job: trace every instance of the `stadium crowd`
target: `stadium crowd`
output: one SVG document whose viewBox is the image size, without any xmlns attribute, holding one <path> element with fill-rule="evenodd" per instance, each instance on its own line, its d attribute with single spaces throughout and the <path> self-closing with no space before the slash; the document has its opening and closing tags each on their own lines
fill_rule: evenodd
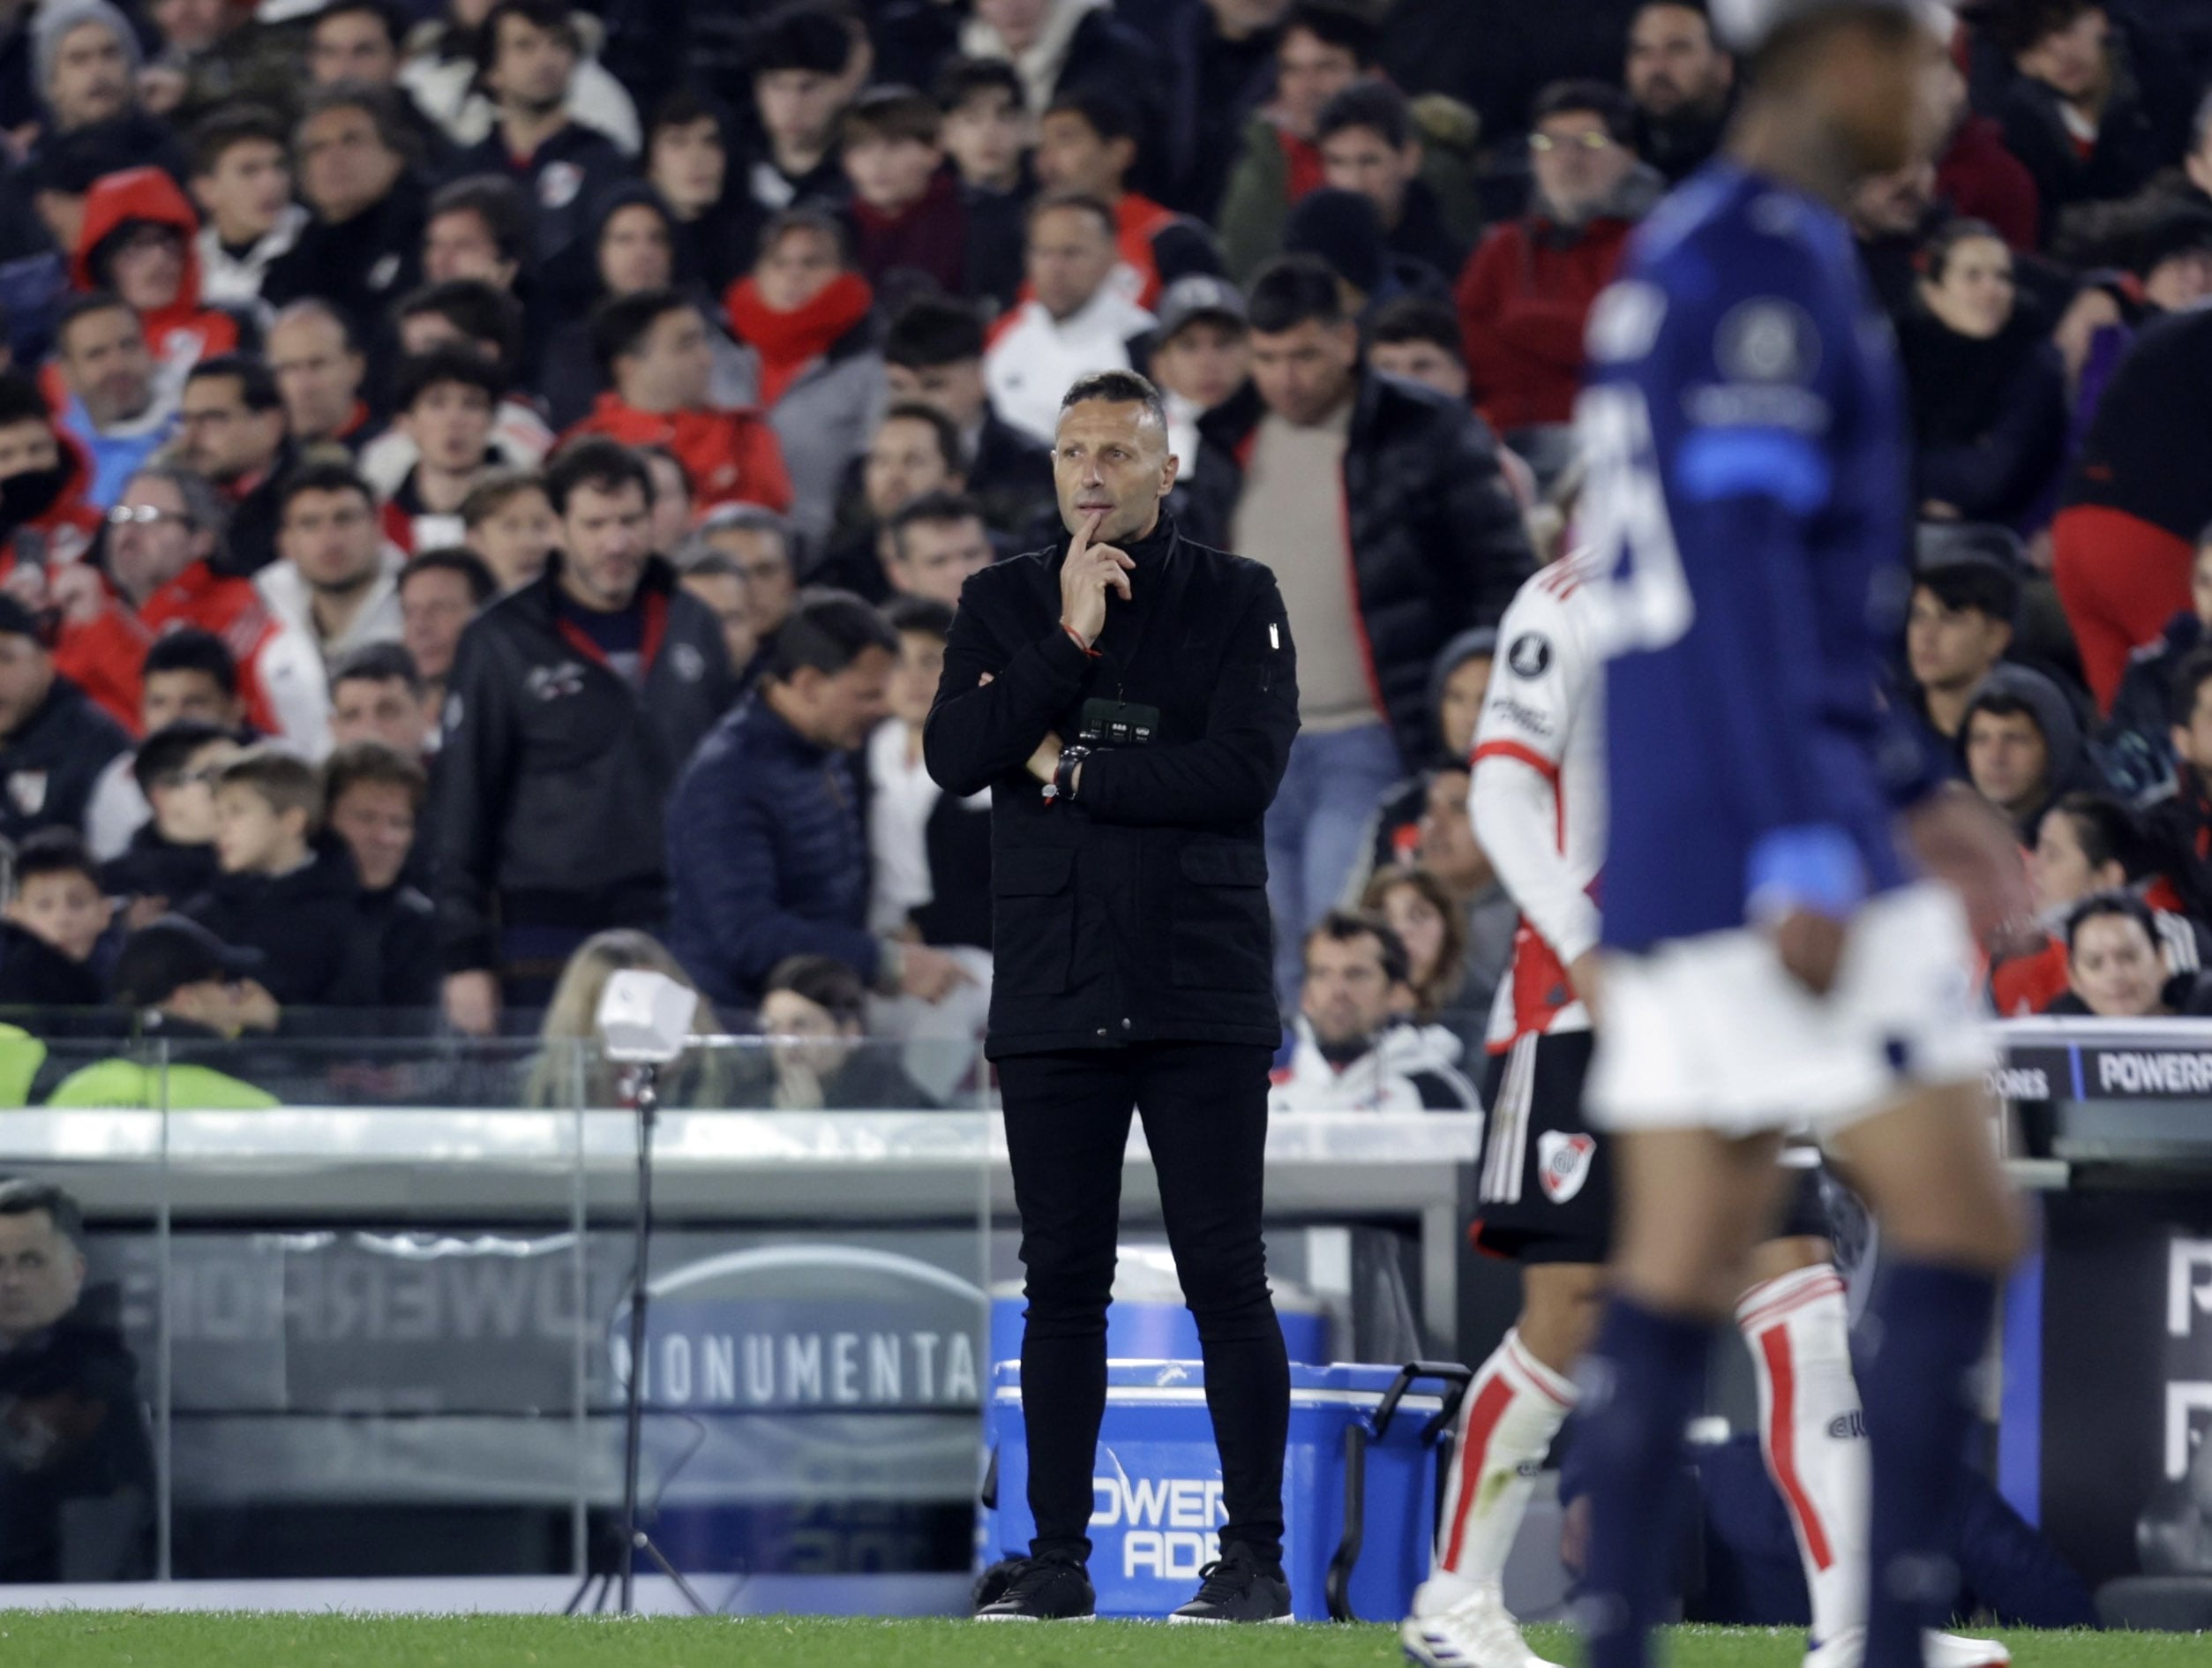
<svg viewBox="0 0 2212 1668">
<path fill-rule="evenodd" d="M 1579 472 L 1571 426 L 1586 320 L 1637 223 L 1716 147 L 1735 79 L 1699 6 L 1679 0 L 1573 7 L 1545 47 L 1485 54 L 1425 0 L 600 0 L 0 1 L 0 835 L 10 845 L 0 1003 L 205 1040 L 261 1033 L 587 1031 L 578 992 L 611 965 L 664 965 L 696 985 L 722 1021 L 811 1041 L 777 1062 L 779 1104 L 924 1093 L 852 1066 L 859 1035 L 974 1037 L 991 970 L 989 794 L 948 796 L 922 768 L 921 734 L 966 576 L 1062 536 L 1050 450 L 1061 394 L 1082 372 L 1136 368 L 1163 389 L 1181 473 L 1169 508 L 1184 532 L 1275 568 L 1300 649 L 1301 730 L 1267 829 L 1288 1108 L 1466 1107 L 1518 922 L 1468 823 L 1466 755 L 1496 657 L 1498 615 L 1533 565 L 1572 548 Z M 2016 821 L 2040 908 L 1990 969 L 1997 1010 L 2137 1016 L 2212 1011 L 2212 6 L 1997 0 L 1961 9 L 1942 157 L 1864 185 L 1850 213 L 1870 286 L 1901 342 L 1923 524 L 1892 695 L 1953 770 Z M 1783 379 L 1789 346 L 1744 333 L 1742 375 Z"/>
</svg>

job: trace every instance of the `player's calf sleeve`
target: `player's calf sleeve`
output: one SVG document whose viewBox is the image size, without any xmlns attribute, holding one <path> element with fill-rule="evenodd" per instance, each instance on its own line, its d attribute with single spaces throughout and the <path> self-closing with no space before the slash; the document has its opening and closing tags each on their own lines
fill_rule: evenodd
<svg viewBox="0 0 2212 1668">
<path fill-rule="evenodd" d="M 1850 1361 L 1848 1307 L 1843 1282 L 1832 1266 L 1823 1263 L 1760 1283 L 1743 1294 L 1736 1317 L 1754 1364 L 1758 1393 L 1761 1445 L 1768 1471 L 1792 1519 L 1811 1600 L 1812 1639 L 1822 1642 L 1864 1622 L 1869 1462 L 1859 1392 Z"/>
<path fill-rule="evenodd" d="M 1872 1479 L 1868 1551 L 1870 1582 L 1864 1668 L 1922 1668 L 1922 1629 L 1939 1627 L 1948 1619 L 1959 1582 L 1954 1553 L 1966 1436 L 1972 1415 L 1970 1376 L 1987 1341 L 1996 1282 L 1985 1274 L 1922 1264 L 1897 1263 L 1881 1271 L 1868 1311 L 1866 1366 L 1861 1381 L 1871 1452 Z"/>
<path fill-rule="evenodd" d="M 1579 1619 L 1588 1648 L 1587 1668 L 1646 1668 L 1648 1629 L 1668 1619 L 1670 1582 L 1677 1559 L 1683 1431 L 1699 1401 L 1712 1328 L 1702 1321 L 1660 1314 L 1617 1296 L 1609 1302 L 1596 1344 L 1576 1374 L 1582 1394 L 1578 1438 L 1590 1462 L 1591 1539 Z"/>
<path fill-rule="evenodd" d="M 1534 1358 L 1511 1330 L 1480 1369 L 1462 1401 L 1455 1454 L 1447 1483 L 1432 1574 L 1416 1597 L 1416 1613 L 1431 1614 L 1461 1602 L 1479 1587 L 1497 1582 L 1525 1514 L 1541 1464 L 1578 1396 L 1574 1385 Z"/>
</svg>

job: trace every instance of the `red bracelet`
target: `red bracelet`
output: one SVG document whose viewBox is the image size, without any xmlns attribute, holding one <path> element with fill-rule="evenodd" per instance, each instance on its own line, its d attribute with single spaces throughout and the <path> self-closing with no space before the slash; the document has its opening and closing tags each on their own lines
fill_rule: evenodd
<svg viewBox="0 0 2212 1668">
<path fill-rule="evenodd" d="M 1095 650 L 1074 627 L 1064 620 L 1059 622 L 1060 627 L 1087 657 L 1100 657 L 1100 651 Z"/>
</svg>

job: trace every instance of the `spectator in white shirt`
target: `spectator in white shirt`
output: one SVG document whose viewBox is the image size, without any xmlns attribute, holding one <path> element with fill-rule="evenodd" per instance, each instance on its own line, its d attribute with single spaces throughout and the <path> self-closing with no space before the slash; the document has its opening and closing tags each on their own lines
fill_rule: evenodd
<svg viewBox="0 0 2212 1668">
<path fill-rule="evenodd" d="M 1133 343 L 1155 326 L 1154 316 L 1128 298 L 1113 280 L 1120 258 L 1114 213 L 1100 199 L 1079 193 L 1054 193 L 1040 198 L 1030 214 L 1026 261 L 1029 297 L 1003 321 L 986 354 L 984 377 L 993 404 L 1007 422 L 1049 445 L 1054 441 L 1061 398 L 1077 378 L 1090 372 L 1134 368 Z"/>
</svg>

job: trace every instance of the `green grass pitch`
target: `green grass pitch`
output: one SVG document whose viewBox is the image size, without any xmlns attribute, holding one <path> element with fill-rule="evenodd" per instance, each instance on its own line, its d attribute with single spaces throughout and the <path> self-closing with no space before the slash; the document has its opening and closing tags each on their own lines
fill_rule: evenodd
<svg viewBox="0 0 2212 1668">
<path fill-rule="evenodd" d="M 1113 1623 L 984 1627 L 960 1621 L 830 1620 L 799 1618 L 653 1619 L 116 1612 L 0 1612 L 0 1662 L 44 1668 L 1389 1668 L 1401 1662 L 1393 1629 L 1372 1626 L 1217 1630 Z M 2186 1634 L 2006 1634 L 2018 1668 L 2178 1668 L 2212 1662 L 2212 1638 Z M 1676 1629 L 1667 1659 L 1673 1668 L 1798 1668 L 1803 1635 L 1762 1629 Z M 1532 1645 L 1566 1664 L 1578 1659 L 1562 1629 L 1530 1628 Z"/>
</svg>

